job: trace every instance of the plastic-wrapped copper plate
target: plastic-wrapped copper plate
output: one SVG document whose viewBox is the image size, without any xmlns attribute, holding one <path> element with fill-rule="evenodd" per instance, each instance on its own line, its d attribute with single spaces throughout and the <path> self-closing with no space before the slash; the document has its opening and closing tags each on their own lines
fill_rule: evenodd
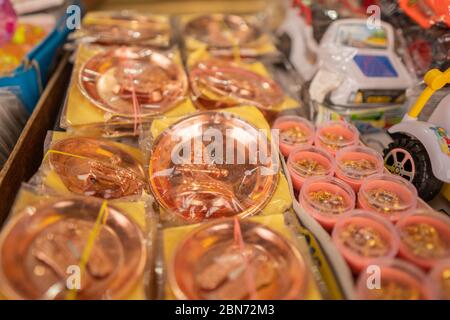
<svg viewBox="0 0 450 320">
<path fill-rule="evenodd" d="M 82 66 L 79 75 L 79 85 L 83 94 L 97 106 L 103 110 L 114 115 L 132 118 L 150 116 L 164 113 L 173 107 L 185 97 L 188 85 L 187 78 L 182 67 L 165 55 L 145 48 L 131 47 L 120 47 L 95 55 Z"/>
<path fill-rule="evenodd" d="M 207 109 L 212 109 L 230 107 L 237 105 L 253 105 L 263 110 L 269 110 L 273 109 L 283 102 L 284 98 L 283 90 L 272 80 L 259 74 L 228 61 L 216 59 L 212 59 L 201 62 L 191 69 L 189 75 L 191 86 L 193 99 L 200 108 Z"/>
<path fill-rule="evenodd" d="M 145 190 L 146 186 L 142 165 L 130 154 L 118 147 L 112 142 L 105 140 L 86 137 L 75 137 L 65 139 L 58 141 L 51 146 L 52 152 L 49 153 L 49 160 L 52 167 L 61 179 L 66 187 L 72 192 L 83 195 L 92 196 L 108 199 L 118 198 L 140 194 Z"/>
<path fill-rule="evenodd" d="M 279 165 L 277 153 L 267 141 L 265 134 L 246 122 L 228 113 L 210 112 L 203 112 L 185 118 L 175 123 L 158 136 L 153 146 L 149 169 L 149 176 L 153 193 L 161 206 L 188 222 L 197 222 L 207 219 L 237 215 L 245 216 L 255 213 L 269 201 L 277 185 Z"/>
<path fill-rule="evenodd" d="M 213 15 L 205 15 L 194 18 L 187 23 L 184 31 L 187 36 L 190 36 L 197 40 L 207 44 L 211 47 L 218 48 L 229 48 L 236 45 L 243 46 L 247 45 L 257 40 L 261 35 L 261 30 L 257 27 L 242 17 L 235 15 L 211 14 Z"/>
<path fill-rule="evenodd" d="M 240 221 L 240 232 L 243 244 L 237 244 L 235 225 L 236 221 L 233 218 L 210 223 L 196 229 L 186 237 L 177 249 L 169 267 L 169 278 L 173 292 L 180 299 L 190 299 L 239 300 L 252 298 L 257 299 L 302 299 L 306 282 L 306 270 L 303 258 L 295 247 L 283 237 L 269 228 L 261 224 L 246 220 Z"/>
<path fill-rule="evenodd" d="M 26 209 L 11 220 L 4 229 L 0 241 L 0 291 L 10 299 L 64 299 L 68 293 L 66 282 L 70 266 L 80 266 L 81 257 L 101 209 L 102 201 L 91 198 L 81 200 L 80 198 L 69 198 Z M 131 290 L 142 276 L 146 259 L 146 251 L 142 231 L 133 221 L 112 206 L 108 205 L 105 224 L 101 225 L 84 271 L 81 275 L 81 288 L 77 295 L 77 299 L 121 298 Z"/>
<path fill-rule="evenodd" d="M 149 42 L 157 44 L 167 44 L 170 32 L 170 27 L 167 20 L 157 16 L 146 15 L 142 15 L 126 11 L 120 11 L 118 12 L 100 12 L 92 13 L 88 15 L 89 20 L 83 23 L 83 30 L 89 33 L 89 35 L 96 38 L 98 42 L 106 44 L 140 44 Z"/>
</svg>

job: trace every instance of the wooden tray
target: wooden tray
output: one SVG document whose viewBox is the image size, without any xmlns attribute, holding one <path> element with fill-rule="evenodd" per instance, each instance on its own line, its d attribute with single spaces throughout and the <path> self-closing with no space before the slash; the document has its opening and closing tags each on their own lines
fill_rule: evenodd
<svg viewBox="0 0 450 320">
<path fill-rule="evenodd" d="M 70 78 L 71 66 L 68 62 L 68 55 L 64 55 L 41 96 L 37 105 L 34 111 L 30 117 L 17 142 L 15 147 L 0 173 L 0 228 L 7 217 L 14 202 L 17 193 L 22 183 L 30 179 L 37 170 L 42 161 L 44 141 L 48 130 L 52 130 L 63 102 L 68 82 Z"/>
</svg>

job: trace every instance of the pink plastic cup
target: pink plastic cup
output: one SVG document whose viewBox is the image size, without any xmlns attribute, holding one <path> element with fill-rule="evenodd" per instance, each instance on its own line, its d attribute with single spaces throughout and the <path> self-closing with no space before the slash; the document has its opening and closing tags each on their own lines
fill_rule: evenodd
<svg viewBox="0 0 450 320">
<path fill-rule="evenodd" d="M 330 121 L 318 127 L 315 137 L 315 145 L 324 149 L 334 155 L 335 155 L 337 151 L 346 147 L 357 145 L 359 144 L 359 133 L 356 127 L 351 124 L 344 121 Z"/>
<path fill-rule="evenodd" d="M 287 161 L 287 167 L 292 180 L 292 184 L 295 190 L 299 191 L 302 187 L 306 179 L 313 177 L 330 176 L 331 178 L 334 174 L 334 158 L 329 153 L 322 149 L 311 146 L 305 146 L 303 147 L 299 147 L 293 150 Z"/>
<path fill-rule="evenodd" d="M 355 205 L 355 193 L 345 182 L 333 177 L 315 177 L 306 180 L 299 195 L 299 202 L 302 209 L 320 223 L 326 230 L 331 231 L 339 218 L 354 209 Z"/>
<path fill-rule="evenodd" d="M 321 176 L 334 176 L 334 158 L 327 152 L 319 148 L 312 146 L 305 146 L 303 147 L 299 147 L 293 150 L 290 155 L 287 162 L 287 167 L 295 190 L 299 191 L 301 189 L 304 182 L 307 178 Z"/>
<path fill-rule="evenodd" d="M 400 246 L 399 255 L 403 258 L 426 270 L 433 268 L 440 260 L 450 258 L 450 219 L 442 214 L 437 212 L 416 211 L 415 213 L 405 216 L 397 222 L 396 227 L 401 239 Z"/>
<path fill-rule="evenodd" d="M 413 265 L 399 259 L 387 258 L 373 260 L 361 273 L 357 281 L 356 288 L 358 299 L 365 300 L 424 300 L 431 299 L 431 289 L 426 280 L 426 275 L 418 268 Z M 378 273 L 380 278 L 377 284 L 377 279 Z"/>
<path fill-rule="evenodd" d="M 431 289 L 432 298 L 438 300 L 450 300 L 450 259 L 445 259 L 436 264 L 434 268 L 430 272 L 428 276 L 428 282 Z"/>
<path fill-rule="evenodd" d="M 352 187 L 357 192 L 358 192 L 363 180 L 372 175 L 383 173 L 384 167 L 384 162 L 382 156 L 373 149 L 361 146 L 350 146 L 337 151 L 335 161 L 336 159 L 335 176 L 344 181 Z"/>
<path fill-rule="evenodd" d="M 377 174 L 370 177 L 363 181 L 363 182 L 358 193 L 358 206 L 363 209 L 376 213 L 388 218 L 393 222 L 398 221 L 401 217 L 414 211 L 417 205 L 417 191 L 414 186 L 403 178 L 390 174 Z"/>
<path fill-rule="evenodd" d="M 313 124 L 307 120 L 301 117 L 297 116 L 284 116 L 277 118 L 272 128 L 279 130 L 279 146 L 281 153 L 287 158 L 290 154 L 296 147 L 308 145 L 312 145 L 314 141 L 315 129 Z"/>
<path fill-rule="evenodd" d="M 399 248 L 399 240 L 397 232 L 391 222 L 379 216 L 369 212 L 360 210 L 354 210 L 354 211 L 338 220 L 332 233 L 332 238 L 334 243 L 351 268 L 354 273 L 358 273 L 374 260 L 386 257 L 395 257 Z"/>
</svg>

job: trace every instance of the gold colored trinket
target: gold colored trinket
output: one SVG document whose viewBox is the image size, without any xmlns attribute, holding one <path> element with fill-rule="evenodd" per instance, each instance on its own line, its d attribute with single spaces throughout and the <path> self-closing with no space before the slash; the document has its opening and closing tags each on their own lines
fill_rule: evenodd
<svg viewBox="0 0 450 320">
<path fill-rule="evenodd" d="M 343 135 L 339 135 L 331 132 L 324 132 L 323 134 L 323 138 L 322 143 L 327 147 L 333 150 L 338 150 L 342 148 L 342 144 L 349 141 L 349 140 L 344 137 Z"/>
<path fill-rule="evenodd" d="M 343 166 L 348 169 L 356 170 L 361 171 L 372 171 L 376 169 L 376 165 L 374 162 L 364 159 L 361 159 L 357 160 L 347 160 L 342 162 Z"/>
<path fill-rule="evenodd" d="M 420 223 L 409 225 L 403 228 L 402 239 L 405 244 L 412 252 L 415 255 L 422 258 L 429 258 L 434 259 L 443 257 L 447 253 L 449 249 L 445 242 L 440 235 L 437 229 L 431 225 L 424 223 Z"/>
<path fill-rule="evenodd" d="M 358 226 L 354 224 L 350 224 L 340 233 L 340 237 L 345 245 L 360 256 L 374 258 L 383 256 L 387 253 L 388 249 L 386 241 L 381 237 L 380 233 L 371 227 L 364 227 Z"/>
<path fill-rule="evenodd" d="M 301 159 L 303 160 L 295 161 L 292 168 L 296 169 L 306 176 L 319 176 L 326 175 L 327 171 L 325 167 L 323 165 L 316 161 L 312 159 Z"/>
<path fill-rule="evenodd" d="M 448 299 L 450 299 L 450 268 L 442 271 L 441 276 L 442 285 L 444 296 Z"/>
<path fill-rule="evenodd" d="M 421 297 L 420 291 L 416 288 L 411 288 L 413 287 L 403 285 L 397 282 L 391 281 L 382 281 L 381 288 L 379 289 L 375 289 L 371 290 L 374 296 L 377 300 L 419 300 Z"/>
<path fill-rule="evenodd" d="M 401 209 L 400 200 L 397 194 L 381 188 L 375 188 L 369 191 L 369 201 L 372 206 L 387 213 Z"/>
<path fill-rule="evenodd" d="M 343 135 L 339 135 L 331 132 L 325 132 L 323 135 L 326 140 L 330 143 L 341 143 L 347 141 L 347 140 Z"/>
<path fill-rule="evenodd" d="M 280 135 L 281 140 L 285 143 L 292 144 L 298 144 L 303 143 L 307 141 L 307 135 L 301 128 L 297 126 L 294 126 L 284 130 L 281 130 Z"/>
<path fill-rule="evenodd" d="M 341 195 L 325 191 L 318 191 L 316 192 L 310 192 L 309 195 L 313 202 L 319 205 L 324 210 L 331 210 L 334 214 L 337 210 L 338 213 L 345 211 L 346 207 L 345 199 Z"/>
</svg>

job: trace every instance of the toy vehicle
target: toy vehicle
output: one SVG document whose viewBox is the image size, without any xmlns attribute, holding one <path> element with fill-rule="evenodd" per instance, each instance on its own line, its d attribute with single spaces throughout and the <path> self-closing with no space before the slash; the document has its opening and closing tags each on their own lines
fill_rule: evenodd
<svg viewBox="0 0 450 320">
<path fill-rule="evenodd" d="M 450 6 L 450 0 L 400 0 L 397 2 L 389 0 L 380 0 L 379 4 L 381 8 L 382 16 L 383 20 L 389 22 L 397 29 L 401 31 L 409 57 L 403 57 L 419 77 L 422 76 L 429 70 L 434 68 L 445 69 L 449 67 L 450 63 L 450 11 L 447 10 Z"/>
<path fill-rule="evenodd" d="M 342 19 L 332 23 L 322 38 L 319 49 L 320 73 L 321 69 L 335 74 L 342 80 L 331 93 L 330 98 L 331 104 L 343 106 L 381 104 L 402 104 L 406 99 L 406 89 L 413 85 L 413 79 L 400 59 L 396 54 L 394 48 L 394 32 L 391 25 L 384 22 L 377 28 L 369 29 L 366 19 Z M 322 85 L 313 81 L 311 85 Z"/>
<path fill-rule="evenodd" d="M 450 94 L 444 97 L 427 121 L 419 121 L 418 117 L 427 102 L 435 92 L 450 83 L 450 68 L 443 72 L 433 68 L 423 77 L 427 86 L 409 112 L 399 124 L 395 125 L 388 130 L 394 140 L 384 152 L 385 166 L 390 172 L 399 175 L 412 182 L 416 187 L 420 196 L 425 200 L 431 200 L 439 192 L 445 183 L 444 196 L 450 201 L 450 157 Z"/>
<path fill-rule="evenodd" d="M 293 63 L 297 70 L 305 80 L 309 81 L 317 70 L 318 46 L 323 35 L 331 24 L 337 19 L 350 18 L 359 18 L 363 19 L 367 17 L 367 7 L 374 4 L 378 4 L 378 0 L 344 0 L 340 1 L 332 0 L 318 0 L 314 1 L 306 0 L 292 0 L 291 4 L 292 9 L 287 11 L 286 19 L 279 29 L 279 38 L 278 49 L 286 55 Z"/>
<path fill-rule="evenodd" d="M 431 27 L 437 23 L 444 23 L 450 27 L 450 15 L 449 10 L 450 4 L 450 0 L 399 0 L 399 6 L 413 19 L 421 26 L 426 29 Z"/>
</svg>

